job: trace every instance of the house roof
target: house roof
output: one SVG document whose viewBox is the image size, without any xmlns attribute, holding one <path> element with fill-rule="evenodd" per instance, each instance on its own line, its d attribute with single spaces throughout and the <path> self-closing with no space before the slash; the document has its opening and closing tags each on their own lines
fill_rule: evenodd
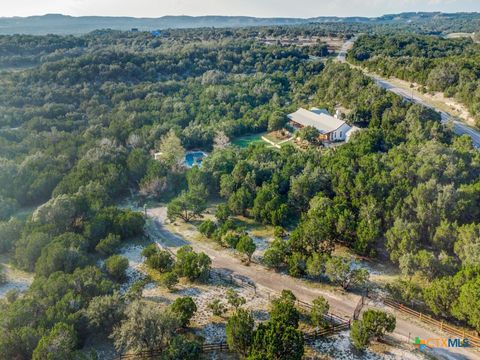
<svg viewBox="0 0 480 360">
<path fill-rule="evenodd" d="M 314 112 L 301 108 L 295 112 L 288 115 L 287 117 L 291 120 L 303 126 L 310 126 L 314 127 L 322 133 L 328 133 L 336 130 L 346 122 L 329 115 L 318 111 Z"/>
</svg>

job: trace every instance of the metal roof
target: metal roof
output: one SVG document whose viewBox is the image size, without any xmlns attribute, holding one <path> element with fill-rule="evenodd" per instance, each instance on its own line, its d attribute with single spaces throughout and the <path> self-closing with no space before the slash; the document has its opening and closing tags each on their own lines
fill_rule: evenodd
<svg viewBox="0 0 480 360">
<path fill-rule="evenodd" d="M 328 133 L 336 130 L 346 122 L 324 113 L 315 112 L 300 108 L 295 112 L 288 115 L 287 116 L 289 119 L 303 126 L 310 126 L 314 127 L 322 133 Z"/>
</svg>

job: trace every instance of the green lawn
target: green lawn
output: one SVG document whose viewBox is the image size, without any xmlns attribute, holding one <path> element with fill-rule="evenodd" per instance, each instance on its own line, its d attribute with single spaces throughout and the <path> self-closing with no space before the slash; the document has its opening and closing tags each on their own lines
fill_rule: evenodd
<svg viewBox="0 0 480 360">
<path fill-rule="evenodd" d="M 264 143 L 261 137 L 265 135 L 265 133 L 257 133 L 259 134 L 254 134 L 242 136 L 234 139 L 231 144 L 238 146 L 242 148 L 249 147 L 247 146 L 251 143 Z"/>
</svg>

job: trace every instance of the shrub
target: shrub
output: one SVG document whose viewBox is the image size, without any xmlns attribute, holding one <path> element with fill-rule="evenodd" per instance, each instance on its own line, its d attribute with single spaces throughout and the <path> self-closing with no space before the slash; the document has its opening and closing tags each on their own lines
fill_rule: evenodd
<svg viewBox="0 0 480 360">
<path fill-rule="evenodd" d="M 129 263 L 128 259 L 122 256 L 118 255 L 114 255 L 110 257 L 105 261 L 105 269 L 110 276 L 114 279 L 118 281 L 123 281 L 126 277 L 126 270 L 128 267 Z"/>
<path fill-rule="evenodd" d="M 208 304 L 208 308 L 212 311 L 213 315 L 217 316 L 221 316 L 225 313 L 226 309 L 224 304 L 218 299 L 216 299 L 214 300 Z"/>
<path fill-rule="evenodd" d="M 114 234 L 110 233 L 107 237 L 103 239 L 96 245 L 95 250 L 99 253 L 103 255 L 112 255 L 119 246 L 121 243 L 121 239 L 119 235 Z"/>
<path fill-rule="evenodd" d="M 161 284 L 169 289 L 169 290 L 173 290 L 178 283 L 178 278 L 177 274 L 173 271 L 169 272 L 162 274 L 161 279 Z"/>
<path fill-rule="evenodd" d="M 170 307 L 172 311 L 176 314 L 180 320 L 182 327 L 186 327 L 197 310 L 197 306 L 191 297 L 182 297 L 175 300 Z"/>
<path fill-rule="evenodd" d="M 205 237 L 210 238 L 214 235 L 213 234 L 217 228 L 217 227 L 213 221 L 209 220 L 205 220 L 200 224 L 199 229 L 200 233 L 205 236 Z"/>
</svg>

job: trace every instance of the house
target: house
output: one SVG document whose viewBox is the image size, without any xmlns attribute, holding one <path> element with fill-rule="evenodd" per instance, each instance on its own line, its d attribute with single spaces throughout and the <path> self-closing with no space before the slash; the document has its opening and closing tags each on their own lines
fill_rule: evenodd
<svg viewBox="0 0 480 360">
<path fill-rule="evenodd" d="M 339 117 L 337 112 L 336 116 L 332 116 L 324 109 L 312 108 L 308 110 L 301 108 L 295 112 L 288 115 L 287 116 L 290 121 L 290 125 L 294 128 L 298 129 L 307 126 L 311 126 L 317 129 L 320 133 L 320 141 L 345 141 L 347 138 L 347 132 L 353 128 L 340 118 Z"/>
</svg>

